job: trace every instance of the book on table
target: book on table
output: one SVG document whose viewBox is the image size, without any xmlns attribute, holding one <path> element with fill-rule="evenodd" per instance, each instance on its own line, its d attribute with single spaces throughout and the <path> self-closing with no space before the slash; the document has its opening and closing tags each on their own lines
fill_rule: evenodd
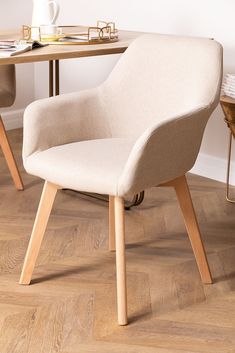
<svg viewBox="0 0 235 353">
<path fill-rule="evenodd" d="M 5 41 L 0 41 L 0 57 L 9 57 L 17 55 L 33 49 L 43 47 L 47 45 L 48 44 L 43 44 L 37 41 L 33 41 L 32 43 L 28 43 L 23 41 L 19 41 L 19 42 L 12 40 L 3 40 Z"/>
</svg>

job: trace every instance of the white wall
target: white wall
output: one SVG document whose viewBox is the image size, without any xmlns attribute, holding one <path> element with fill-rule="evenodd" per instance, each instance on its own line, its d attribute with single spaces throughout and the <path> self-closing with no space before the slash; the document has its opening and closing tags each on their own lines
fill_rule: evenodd
<svg viewBox="0 0 235 353">
<path fill-rule="evenodd" d="M 235 0 L 147 0 L 143 1 L 137 0 L 121 0 L 117 1 L 111 0 L 58 0 L 61 8 L 58 24 L 95 24 L 97 19 L 112 20 L 117 23 L 118 28 L 150 32 L 166 33 L 212 37 L 221 42 L 224 47 L 224 72 L 235 72 L 235 42 L 234 38 L 235 28 L 234 16 L 235 10 Z M 227 150 L 228 131 L 223 121 L 222 110 L 218 108 L 211 119 L 207 127 L 198 161 L 195 167 L 194 172 L 221 180 L 225 178 L 225 162 Z M 120 56 L 116 55 L 75 60 L 68 60 L 61 63 L 61 92 L 64 93 L 95 86 L 105 79 Z M 35 98 L 47 97 L 48 92 L 48 68 L 45 63 L 35 64 Z M 32 0 L 25 0 L 15 1 L 11 0 L 7 3 L 20 3 L 23 8 L 30 7 Z M 232 168 L 235 172 L 235 158 L 234 160 Z M 235 174 L 232 182 L 235 184 Z M 30 101 L 29 95 L 24 93 Z"/>
<path fill-rule="evenodd" d="M 0 111 L 2 114 L 5 124 L 7 128 L 12 128 L 22 126 L 22 117 L 24 108 L 31 102 L 34 100 L 34 64 L 22 64 L 16 66 L 17 90 L 17 94 L 15 104 L 11 107 L 7 109 L 1 109 Z M 26 24 L 30 23 L 31 19 L 32 6 L 31 1 L 27 0 L 0 0 L 0 30 L 15 29 L 20 28 L 22 24 Z"/>
</svg>

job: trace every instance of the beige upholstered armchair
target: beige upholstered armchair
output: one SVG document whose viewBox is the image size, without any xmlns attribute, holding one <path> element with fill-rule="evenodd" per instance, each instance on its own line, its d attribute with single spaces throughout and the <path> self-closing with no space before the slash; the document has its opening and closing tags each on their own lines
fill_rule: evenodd
<svg viewBox="0 0 235 353">
<path fill-rule="evenodd" d="M 16 94 L 15 70 L 15 65 L 0 65 L 0 108 L 5 108 L 10 106 L 14 103 Z M 7 136 L 4 125 L 0 114 L 0 144 L 11 174 L 16 188 L 19 190 L 23 190 L 23 184 L 12 152 Z"/>
<path fill-rule="evenodd" d="M 217 42 L 207 39 L 152 34 L 140 37 L 129 47 L 105 82 L 98 88 L 82 92 L 64 95 L 35 102 L 28 107 L 25 113 L 23 155 L 24 165 L 28 173 L 38 176 L 45 180 L 45 184 L 20 280 L 20 284 L 29 284 L 57 190 L 63 188 L 106 194 L 110 195 L 110 250 L 116 250 L 118 321 L 121 326 L 127 324 L 127 307 L 125 255 L 124 206 L 124 196 L 130 193 L 137 193 L 148 188 L 161 185 L 175 187 L 199 270 L 204 283 L 211 283 L 211 276 L 189 192 L 185 175 L 194 165 L 201 143 L 206 124 L 219 99 L 222 69 L 222 48 Z"/>
</svg>

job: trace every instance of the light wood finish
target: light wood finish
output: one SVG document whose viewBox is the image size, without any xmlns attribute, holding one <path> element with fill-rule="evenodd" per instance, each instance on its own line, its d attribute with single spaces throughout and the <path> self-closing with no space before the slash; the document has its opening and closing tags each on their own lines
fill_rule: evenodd
<svg viewBox="0 0 235 353">
<path fill-rule="evenodd" d="M 115 251 L 116 247 L 115 246 L 115 215 L 114 196 L 109 196 L 109 250 L 111 251 Z"/>
<path fill-rule="evenodd" d="M 119 325 L 127 325 L 127 299 L 126 276 L 126 271 L 125 248 L 125 221 L 124 212 L 125 214 L 124 206 L 124 202 L 123 198 L 119 197 L 115 197 L 114 203 L 115 213 L 115 228 L 116 250 L 116 266 L 117 288 L 117 299 L 118 317 L 118 321 Z"/>
<path fill-rule="evenodd" d="M 92 56 L 103 55 L 116 54 L 123 53 L 134 39 L 143 34 L 144 33 L 139 32 L 129 31 L 125 31 L 119 30 L 119 41 L 112 43 L 101 44 L 83 45 L 51 45 L 41 48 L 26 52 L 19 55 L 8 58 L 0 58 L 0 64 L 13 64 L 44 61 L 57 60 L 67 59 Z M 7 38 L 15 38 L 17 39 L 21 37 L 20 31 L 0 31 L 0 40 L 3 40 Z"/>
<path fill-rule="evenodd" d="M 207 259 L 201 237 L 200 231 L 197 220 L 192 201 L 186 178 L 184 175 L 180 177 L 161 186 L 173 186 L 175 189 L 182 212 L 184 218 L 185 224 L 192 247 L 201 277 L 204 284 L 212 284 L 212 279 Z"/>
<path fill-rule="evenodd" d="M 235 227 L 234 206 L 227 202 L 224 197 L 225 184 L 198 176 L 186 175 L 189 185 L 214 279 L 214 284 L 206 287 L 202 283 L 186 232 L 178 201 L 174 189 L 157 187 L 146 191 L 146 196 L 143 204 L 125 213 L 126 235 L 126 250 L 128 289 L 128 325 L 122 328 L 117 325 L 116 316 L 116 298 L 115 253 L 109 252 L 107 205 L 103 202 L 67 191 L 58 192 L 56 198 L 34 272 L 32 286 L 19 286 L 18 281 L 43 185 L 43 181 L 22 171 L 25 187 L 24 193 L 17 193 L 11 184 L 12 180 L 2 154 L 0 153 L 1 176 L 0 199 L 0 353 L 7 353 L 147 353 L 233 353 L 235 345 L 235 255 Z M 8 135 L 15 157 L 20 160 L 22 145 L 22 130 L 10 130 Z M 18 163 L 21 170 L 23 164 Z"/>
<path fill-rule="evenodd" d="M 17 167 L 16 162 L 9 143 L 4 125 L 0 114 L 0 145 L 6 161 L 10 171 L 13 180 L 16 188 L 19 190 L 23 190 L 24 188 L 20 174 Z"/>
<path fill-rule="evenodd" d="M 36 217 L 30 240 L 25 259 L 20 280 L 20 284 L 24 284 L 25 285 L 30 283 L 32 275 L 38 255 L 44 235 L 54 201 L 57 191 L 59 187 L 53 184 L 46 181 L 43 190 Z"/>
</svg>

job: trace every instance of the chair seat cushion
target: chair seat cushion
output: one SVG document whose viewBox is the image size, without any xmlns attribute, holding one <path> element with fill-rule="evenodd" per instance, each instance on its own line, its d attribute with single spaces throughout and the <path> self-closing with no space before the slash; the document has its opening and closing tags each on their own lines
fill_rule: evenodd
<svg viewBox="0 0 235 353">
<path fill-rule="evenodd" d="M 112 195 L 117 195 L 118 185 L 119 179 L 134 143 L 134 140 L 123 138 L 110 138 L 103 139 L 84 141 L 57 146 L 44 151 L 35 153 L 29 157 L 24 162 L 24 166 L 28 173 L 38 176 L 46 180 L 62 187 L 77 190 Z"/>
</svg>

